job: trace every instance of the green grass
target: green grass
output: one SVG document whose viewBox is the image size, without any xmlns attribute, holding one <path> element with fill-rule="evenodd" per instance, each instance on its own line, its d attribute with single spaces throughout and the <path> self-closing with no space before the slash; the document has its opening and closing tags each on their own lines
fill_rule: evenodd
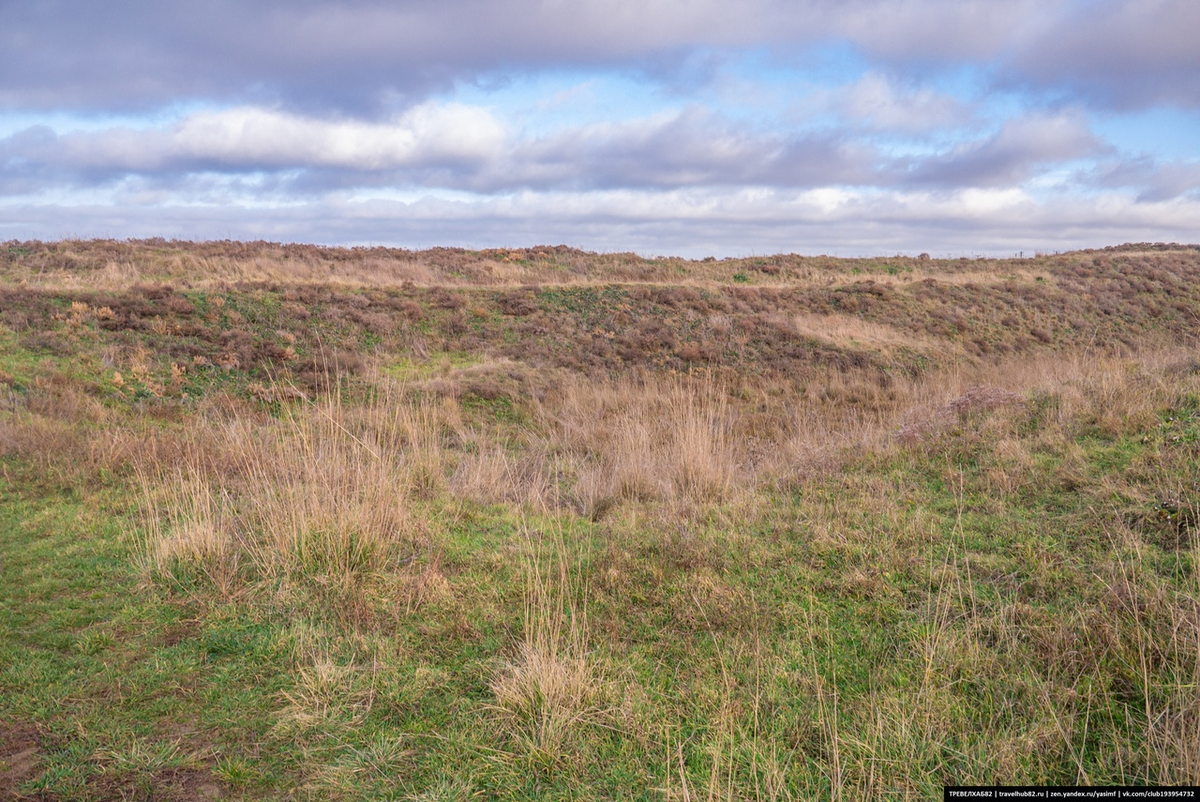
<svg viewBox="0 0 1200 802">
<path fill-rule="evenodd" d="M 0 719 L 36 726 L 41 743 L 38 774 L 23 779 L 22 792 L 95 799 L 115 790 L 172 793 L 182 776 L 239 794 L 270 797 L 293 784 L 317 796 L 392 797 L 454 788 L 505 798 L 646 798 L 683 773 L 702 784 L 717 765 L 720 782 L 744 792 L 778 779 L 805 795 L 831 794 L 831 742 L 840 739 L 841 783 L 865 783 L 857 773 L 880 761 L 899 793 L 930 794 L 945 781 L 1045 783 L 1158 781 L 1160 768 L 1141 764 L 1145 693 L 1126 655 L 1114 654 L 1074 677 L 1043 651 L 1058 638 L 1086 643 L 1091 636 L 1074 611 L 1104 596 L 1114 553 L 1092 499 L 1040 482 L 1061 466 L 1056 458 L 1041 463 L 1033 492 L 997 496 L 984 478 L 996 456 L 979 447 L 967 463 L 938 452 L 855 466 L 842 476 L 806 486 L 801 497 L 779 497 L 740 534 L 716 524 L 672 537 L 643 530 L 623 532 L 615 552 L 612 532 L 551 516 L 541 526 L 566 526 L 591 619 L 593 658 L 606 674 L 603 713 L 573 734 L 571 759 L 531 760 L 495 721 L 488 682 L 521 629 L 520 560 L 510 552 L 521 537 L 505 508 L 473 508 L 444 530 L 438 570 L 454 589 L 451 599 L 420 603 L 367 627 L 330 622 L 317 600 L 296 593 L 281 605 L 263 588 L 244 599 L 215 599 L 206 587 L 146 588 L 131 569 L 137 523 L 119 487 L 73 494 L 42 487 L 20 462 L 6 461 L 0 533 L 4 563 Z M 1174 440 L 1182 412 L 1167 410 L 1156 428 L 1110 441 L 1083 440 L 1083 472 L 1098 486 Z M 1021 738 L 1044 723 L 1048 707 L 1070 711 L 1073 695 L 1091 700 L 1086 722 L 1070 721 L 1075 751 L 1014 749 L 1012 764 L 995 765 L 996 737 Z M 1171 593 L 1187 593 L 1194 582 L 1194 555 L 1150 547 L 1122 555 Z M 881 709 L 909 714 L 949 732 L 888 732 L 904 722 L 878 719 Z M 1004 640 L 1013 609 L 1035 622 L 1035 641 Z M 836 513 L 836 532 L 819 535 L 804 518 Z M 887 508 L 863 486 L 880 477 L 889 484 Z"/>
</svg>

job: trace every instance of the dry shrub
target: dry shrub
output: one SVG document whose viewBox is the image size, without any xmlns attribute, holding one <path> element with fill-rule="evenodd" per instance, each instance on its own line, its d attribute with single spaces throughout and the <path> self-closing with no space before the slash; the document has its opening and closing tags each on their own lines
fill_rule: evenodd
<svg viewBox="0 0 1200 802">
<path fill-rule="evenodd" d="M 127 474 L 158 443 L 143 426 L 120 427 L 95 425 L 92 419 L 109 420 L 103 408 L 92 406 L 93 399 L 88 398 L 83 408 L 84 419 L 80 420 L 40 414 L 19 407 L 10 413 L 0 413 L 0 455 L 11 455 L 27 461 L 48 479 L 75 488 Z M 64 407 L 55 405 L 55 413 L 64 413 Z M 33 404 L 39 408 L 46 409 L 44 404 Z"/>
<path fill-rule="evenodd" d="M 1021 401 L 1021 396 L 1015 392 L 992 386 L 970 386 L 960 395 L 931 410 L 922 410 L 922 414 L 902 424 L 896 432 L 896 436 L 901 442 L 912 444 L 936 438 L 943 431 L 975 414 L 988 412 Z"/>
<path fill-rule="evenodd" d="M 34 378 L 26 406 L 31 412 L 50 418 L 72 422 L 101 423 L 106 417 L 106 411 L 101 402 L 87 392 L 85 387 L 79 382 L 60 372 Z"/>
<path fill-rule="evenodd" d="M 1149 349 L 1129 356 L 1049 355 L 1011 359 L 992 365 L 957 367 L 899 385 L 900 396 L 890 417 L 895 426 L 891 431 L 902 441 L 915 444 L 936 439 L 942 433 L 972 419 L 988 419 L 995 412 L 1001 429 L 1007 427 L 1009 435 L 1039 436 L 1053 442 L 1077 433 L 1084 426 L 1113 437 L 1151 425 L 1158 411 L 1180 401 L 1185 393 L 1200 385 L 1199 381 L 1180 381 L 1168 368 L 1178 360 L 1178 351 Z"/>
</svg>

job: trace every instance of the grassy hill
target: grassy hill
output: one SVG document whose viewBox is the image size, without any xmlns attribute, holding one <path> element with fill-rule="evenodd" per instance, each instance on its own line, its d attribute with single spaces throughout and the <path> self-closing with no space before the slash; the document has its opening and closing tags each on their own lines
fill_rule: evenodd
<svg viewBox="0 0 1200 802">
<path fill-rule="evenodd" d="M 1200 496 L 1200 247 L 1144 244 L 1010 260 L 794 257 L 691 261 L 550 247 L 500 251 L 359 249 L 152 240 L 0 244 L 0 794 L 55 799 L 735 799 L 930 799 L 945 783 L 1200 783 L 1200 588 L 1196 526 Z"/>
</svg>

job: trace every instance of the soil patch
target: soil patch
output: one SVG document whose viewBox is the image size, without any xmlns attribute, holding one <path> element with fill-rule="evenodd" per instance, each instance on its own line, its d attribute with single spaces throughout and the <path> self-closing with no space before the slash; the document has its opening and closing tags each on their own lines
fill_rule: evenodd
<svg viewBox="0 0 1200 802">
<path fill-rule="evenodd" d="M 40 741 L 36 729 L 27 725 L 14 724 L 6 721 L 0 721 L 0 799 L 19 799 L 18 789 L 21 785 L 37 776 L 41 768 L 41 756 Z"/>
</svg>

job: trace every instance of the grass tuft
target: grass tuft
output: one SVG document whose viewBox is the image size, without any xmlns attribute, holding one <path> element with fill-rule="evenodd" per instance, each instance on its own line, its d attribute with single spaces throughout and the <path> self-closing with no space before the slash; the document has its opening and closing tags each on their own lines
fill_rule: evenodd
<svg viewBox="0 0 1200 802">
<path fill-rule="evenodd" d="M 588 646 L 588 627 L 585 600 L 576 597 L 582 590 L 573 579 L 563 551 L 567 546 L 561 534 L 548 558 L 533 543 L 528 532 L 525 541 L 531 545 L 523 563 L 525 576 L 525 612 L 522 638 L 515 646 L 515 651 L 490 683 L 497 715 L 508 733 L 513 751 L 535 769 L 551 769 L 576 756 L 581 730 L 599 721 L 603 682 Z"/>
</svg>

